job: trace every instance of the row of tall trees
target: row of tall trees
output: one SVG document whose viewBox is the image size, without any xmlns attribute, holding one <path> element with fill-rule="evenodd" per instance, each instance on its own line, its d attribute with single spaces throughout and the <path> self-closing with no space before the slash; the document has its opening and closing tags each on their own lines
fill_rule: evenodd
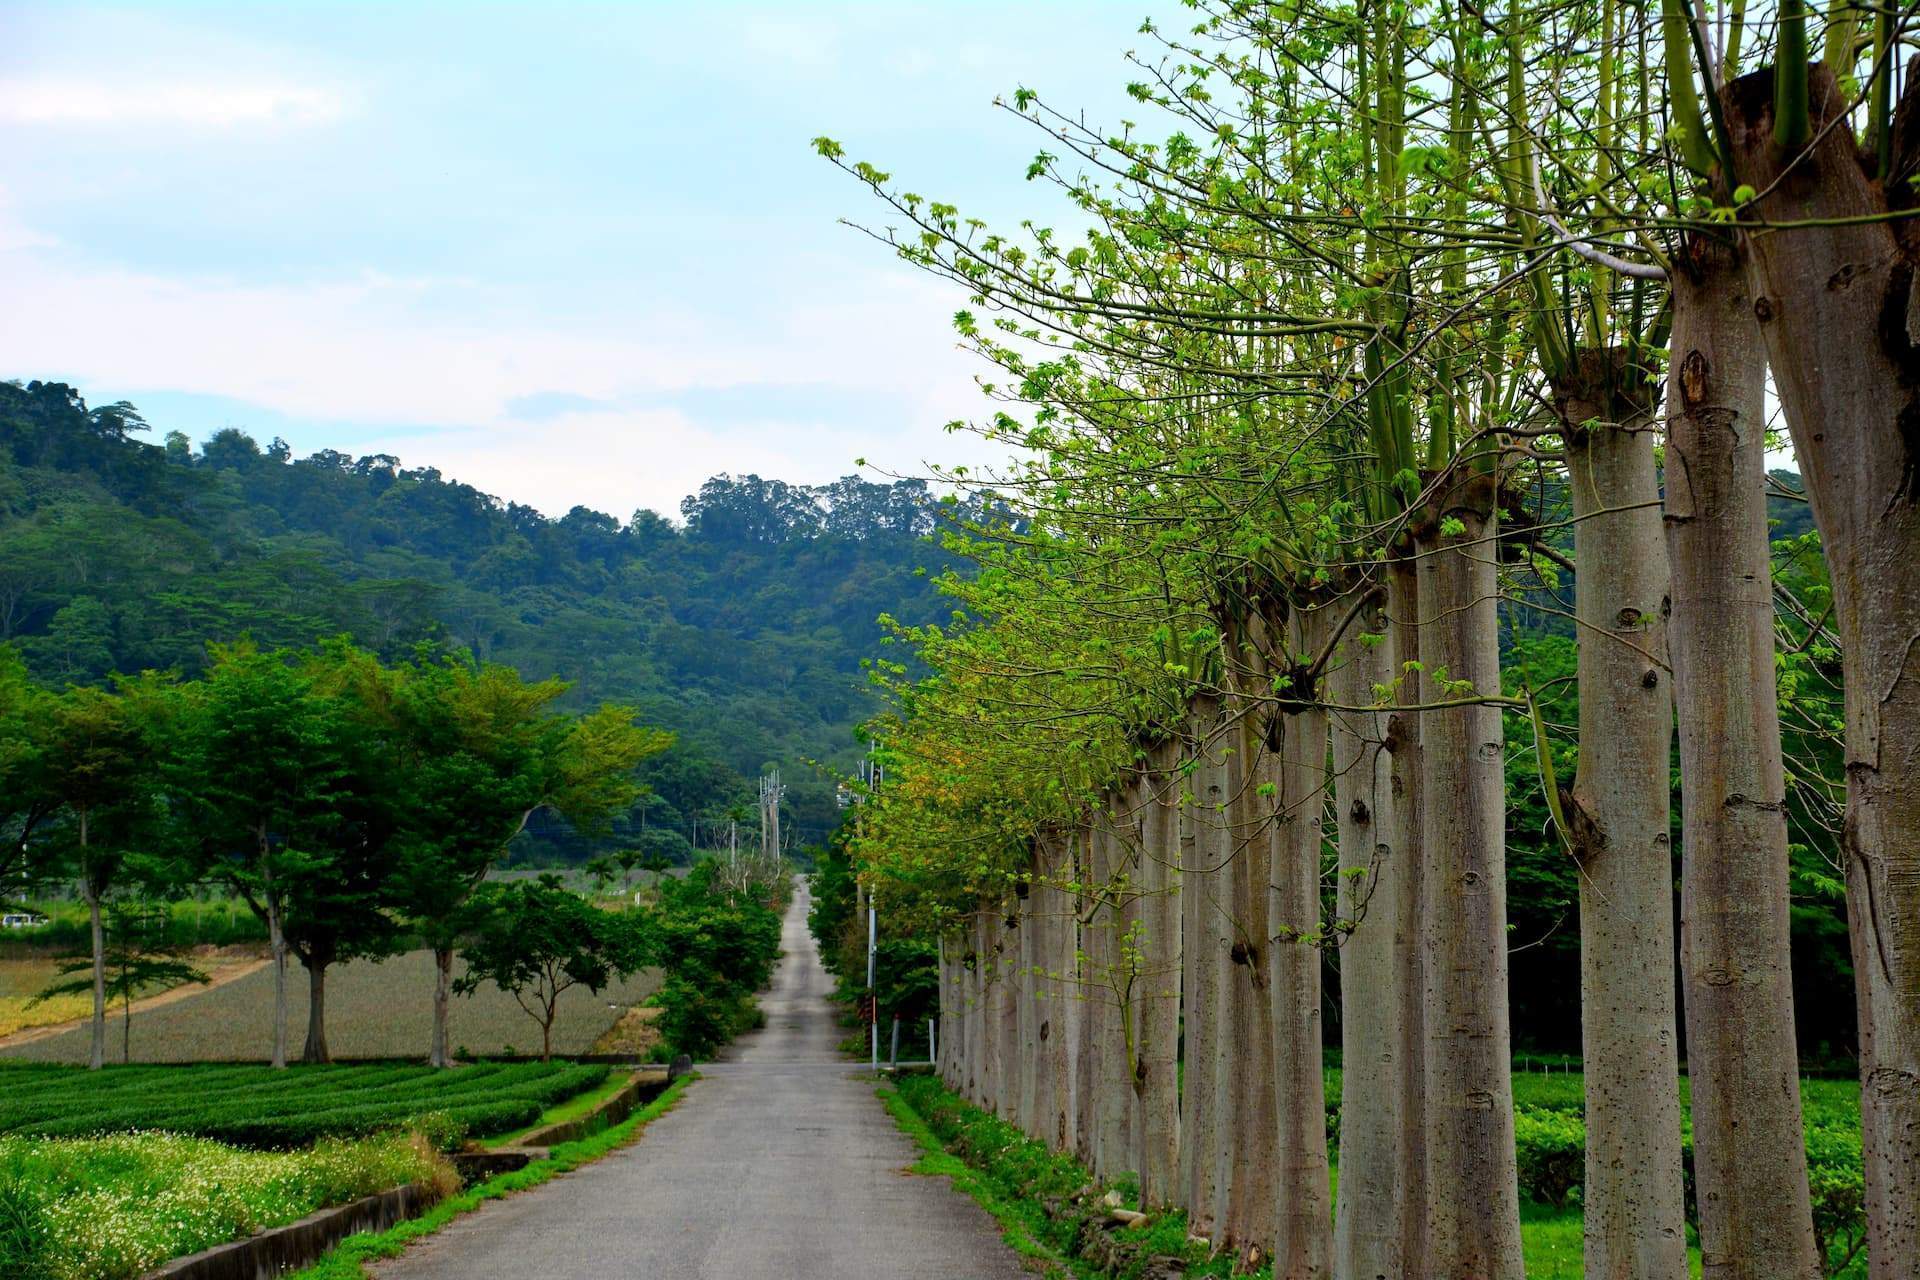
<svg viewBox="0 0 1920 1280">
<path fill-rule="evenodd" d="M 1869 1267 L 1876 1278 L 1920 1275 L 1920 779 L 1920 582 L 1920 330 L 1913 327 L 1913 92 L 1897 72 L 1912 13 L 1892 6 L 1573 0 L 1500 6 L 1199 0 L 1184 32 L 1148 28 L 1129 91 L 1148 120 L 1102 129 L 1024 87 L 1003 104 L 1044 139 L 1028 174 L 1065 192 L 1077 230 L 1001 233 L 820 139 L 815 148 L 884 200 L 894 227 L 872 233 L 973 298 L 956 320 L 1004 407 L 978 427 L 1013 455 L 998 473 L 947 476 L 1009 505 L 1012 519 L 964 521 L 949 542 L 978 563 L 951 626 L 902 629 L 934 676 L 889 670 L 897 710 L 876 726 L 892 765 L 857 851 L 875 895 L 944 932 L 948 1078 L 1107 1173 L 1133 1169 L 1151 1201 L 1181 1205 L 1215 1244 L 1272 1257 L 1275 1276 L 1521 1276 L 1511 1078 L 1505 776 L 1510 759 L 1537 774 L 1556 836 L 1579 874 L 1588 1275 L 1674 1277 L 1687 1269 L 1678 1035 L 1684 1017 L 1700 1253 L 1708 1277 L 1819 1276 L 1798 1091 L 1790 953 L 1790 817 L 1824 788 L 1846 795 L 1834 873 L 1845 880 L 1858 1006 Z M 1803 471 L 1828 575 L 1802 596 L 1773 575 L 1767 528 L 1768 375 Z M 1501 634 L 1514 601 L 1573 623 L 1578 724 L 1549 717 L 1558 682 L 1535 681 Z M 1322 1113 L 1321 951 L 1338 948 L 1345 1069 L 1336 1213 Z"/>
<path fill-rule="evenodd" d="M 671 735 L 636 724 L 631 709 L 610 704 L 580 716 L 555 710 L 564 682 L 527 682 L 510 668 L 426 655 L 389 665 L 342 641 L 305 651 L 264 651 L 247 642 L 214 649 L 202 678 L 188 681 L 153 673 L 53 693 L 33 683 L 13 653 L 0 647 L 0 795 L 5 795 L 5 883 L 75 884 L 92 920 L 93 1067 L 103 1064 L 107 975 L 104 906 L 116 893 L 139 890 L 166 895 L 209 882 L 242 897 L 267 928 L 275 977 L 274 1065 L 288 1059 L 287 981 L 290 955 L 306 970 L 310 992 L 305 1061 L 327 1061 L 325 977 L 336 963 L 424 944 L 437 959 L 431 1061 L 448 1065 L 447 1018 L 455 946 L 472 924 L 468 907 L 511 841 L 534 813 L 549 808 L 588 828 L 630 807 L 640 791 L 634 769 L 672 743 Z"/>
</svg>

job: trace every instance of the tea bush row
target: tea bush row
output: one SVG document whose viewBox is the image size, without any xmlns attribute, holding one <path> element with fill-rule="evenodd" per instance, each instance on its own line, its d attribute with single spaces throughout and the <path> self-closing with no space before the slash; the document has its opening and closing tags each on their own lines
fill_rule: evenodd
<svg viewBox="0 0 1920 1280">
<path fill-rule="evenodd" d="M 164 1130 L 253 1147 L 294 1147 L 328 1136 L 357 1135 L 413 1124 L 431 1116 L 435 1136 L 448 1143 L 467 1135 L 505 1131 L 533 1123 L 547 1106 L 603 1084 L 610 1071 L 604 1064 L 479 1064 L 450 1071 L 384 1066 L 291 1069 L 280 1073 L 267 1068 L 125 1068 L 92 1075 L 71 1069 L 13 1069 L 0 1072 L 0 1132 L 47 1137 L 139 1130 Z"/>
</svg>

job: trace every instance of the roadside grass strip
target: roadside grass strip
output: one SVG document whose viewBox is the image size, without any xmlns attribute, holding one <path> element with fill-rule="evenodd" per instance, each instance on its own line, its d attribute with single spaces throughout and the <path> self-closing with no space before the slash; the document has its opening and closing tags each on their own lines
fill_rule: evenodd
<svg viewBox="0 0 1920 1280">
<path fill-rule="evenodd" d="M 437 1231 L 456 1218 L 476 1210 L 487 1201 L 530 1189 L 600 1158 L 636 1140 L 647 1125 L 672 1108 L 698 1073 L 677 1078 L 656 1098 L 622 1122 L 583 1139 L 551 1147 L 547 1157 L 462 1191 L 438 1203 L 426 1213 L 383 1232 L 350 1236 L 313 1266 L 295 1274 L 292 1280 L 365 1280 L 367 1263 L 400 1255 L 412 1242 Z"/>
<path fill-rule="evenodd" d="M 94 1073 L 70 1067 L 0 1066 L 0 1134 L 57 1137 L 158 1129 L 212 1139 L 244 1147 L 276 1149 L 302 1146 L 322 1137 L 365 1134 L 393 1128 L 420 1127 L 444 1147 L 470 1135 L 500 1134 L 534 1124 L 553 1105 L 604 1086 L 611 1072 L 605 1064 L 547 1063 L 479 1063 L 447 1071 L 409 1064 L 294 1067 L 279 1071 L 263 1066 L 130 1066 Z"/>
<path fill-rule="evenodd" d="M 1081 1163 L 1029 1138 L 1013 1126 L 964 1102 L 933 1076 L 908 1076 L 878 1092 L 901 1129 L 926 1153 L 911 1171 L 946 1176 L 996 1219 L 1010 1248 L 1045 1265 L 1047 1275 L 1085 1280 L 1137 1276 L 1151 1262 L 1178 1261 L 1188 1278 L 1242 1276 L 1254 1280 L 1271 1280 L 1271 1267 L 1235 1273 L 1231 1256 L 1212 1257 L 1189 1240 L 1186 1215 L 1180 1211 L 1155 1212 L 1143 1226 L 1113 1229 L 1106 1221 L 1105 1189 Z M 1127 1206 L 1137 1205 L 1136 1188 L 1123 1184 L 1116 1187 Z"/>
<path fill-rule="evenodd" d="M 993 1179 L 950 1152 L 896 1086 L 882 1085 L 876 1092 L 902 1132 L 924 1153 L 908 1170 L 916 1175 L 943 1177 L 985 1209 L 1001 1227 L 1004 1243 L 1024 1257 L 1043 1264 L 1045 1275 L 1091 1276 L 1095 1274 L 1042 1239 L 1049 1219 L 1034 1201 L 1006 1193 Z"/>
<path fill-rule="evenodd" d="M 907 1076 L 879 1093 L 899 1125 L 925 1153 L 912 1171 L 947 1176 L 1000 1222 L 1009 1246 L 1080 1278 L 1183 1274 L 1190 1279 L 1239 1275 L 1230 1256 L 1211 1257 L 1206 1248 L 1189 1240 L 1187 1216 L 1179 1209 L 1157 1210 L 1139 1227 L 1113 1223 L 1104 1187 L 1076 1160 L 1053 1152 L 1010 1124 L 966 1102 L 933 1076 Z M 1578 1188 L 1584 1169 L 1583 1083 L 1578 1075 L 1516 1077 L 1516 1131 L 1522 1195 L 1521 1215 L 1526 1274 L 1533 1280 L 1579 1280 L 1583 1272 L 1583 1223 Z M 1865 1275 L 1859 1185 L 1858 1088 L 1852 1081 L 1803 1081 L 1816 1232 L 1828 1256 L 1827 1274 L 1847 1278 Z M 1340 1073 L 1328 1071 L 1330 1153 L 1336 1152 Z M 1126 1174 L 1113 1185 L 1122 1207 L 1137 1208 L 1137 1184 Z M 1690 1275 L 1700 1275 L 1698 1244 L 1690 1244 Z M 1269 1276 L 1266 1267 L 1246 1275 Z"/>
<path fill-rule="evenodd" d="M 504 1132 L 472 1135 L 481 1146 L 489 1148 L 512 1146 L 529 1134 L 588 1115 L 630 1086 L 634 1078 L 631 1072 L 621 1071 L 614 1073 L 600 1085 L 575 1095 L 547 1108 L 535 1121 Z"/>
</svg>

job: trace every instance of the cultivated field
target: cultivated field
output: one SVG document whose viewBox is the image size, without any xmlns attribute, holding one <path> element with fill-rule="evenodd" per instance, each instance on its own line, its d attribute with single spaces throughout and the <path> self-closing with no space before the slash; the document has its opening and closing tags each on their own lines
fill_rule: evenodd
<svg viewBox="0 0 1920 1280">
<path fill-rule="evenodd" d="M 425 1057 L 430 1042 L 433 966 L 431 953 L 417 950 L 379 963 L 359 961 L 336 966 L 329 972 L 327 1000 L 329 1046 L 336 1057 Z M 214 989 L 133 1015 L 131 1045 L 134 1062 L 263 1061 L 270 1055 L 273 1023 L 273 972 L 266 968 Z M 510 996 L 487 984 L 470 996 L 454 998 L 450 1020 L 451 1043 L 477 1056 L 538 1052 L 541 1029 Z M 643 1001 L 657 986 L 657 976 L 647 970 L 596 995 L 578 987 L 562 996 L 552 1038 L 555 1053 L 587 1053 L 625 1008 Z M 51 1062 L 85 1062 L 89 1038 L 85 1026 L 0 1051 L 0 1057 Z M 306 973 L 291 961 L 288 974 L 290 1052 L 297 1055 L 303 1042 L 307 1012 Z M 119 1028 L 115 1023 L 112 1047 L 117 1053 Z"/>
<path fill-rule="evenodd" d="M 535 1122 L 547 1107 L 602 1084 L 610 1072 L 605 1065 L 530 1063 L 477 1063 L 446 1072 L 416 1065 L 358 1065 L 295 1067 L 280 1072 L 264 1066 L 136 1066 L 95 1073 L 64 1066 L 18 1063 L 0 1064 L 0 1135 L 59 1137 L 146 1130 L 187 1134 L 249 1147 L 296 1147 L 325 1137 L 352 1136 L 405 1127 L 423 1127 L 443 1147 L 463 1138 L 501 1133 Z"/>
</svg>

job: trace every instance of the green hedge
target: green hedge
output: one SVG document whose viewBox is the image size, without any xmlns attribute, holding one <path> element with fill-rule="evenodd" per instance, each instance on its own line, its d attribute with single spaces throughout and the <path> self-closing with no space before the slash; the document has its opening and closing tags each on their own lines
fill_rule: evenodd
<svg viewBox="0 0 1920 1280">
<path fill-rule="evenodd" d="M 0 1068 L 0 1132 L 42 1136 L 74 1136 L 136 1130 L 165 1130 L 249 1147 L 280 1148 L 304 1146 L 321 1137 L 361 1135 L 423 1122 L 446 1144 L 470 1134 L 501 1132 L 531 1124 L 552 1104 L 601 1085 L 610 1073 L 606 1065 L 557 1063 L 482 1063 L 447 1071 L 404 1065 L 297 1067 L 278 1072 L 266 1067 L 121 1067 L 94 1074 L 70 1067 Z"/>
<path fill-rule="evenodd" d="M 1860 1251 L 1865 1231 L 1862 1149 L 1857 1123 L 1809 1123 L 1805 1136 L 1815 1231 L 1832 1275 L 1844 1270 Z M 1521 1106 L 1514 1112 L 1520 1191 L 1528 1198 L 1560 1209 L 1578 1198 L 1584 1178 L 1585 1123 L 1582 1117 L 1567 1110 Z M 1683 1174 L 1688 1218 L 1696 1219 L 1693 1138 L 1690 1124 L 1683 1121 L 1682 1142 Z"/>
</svg>

